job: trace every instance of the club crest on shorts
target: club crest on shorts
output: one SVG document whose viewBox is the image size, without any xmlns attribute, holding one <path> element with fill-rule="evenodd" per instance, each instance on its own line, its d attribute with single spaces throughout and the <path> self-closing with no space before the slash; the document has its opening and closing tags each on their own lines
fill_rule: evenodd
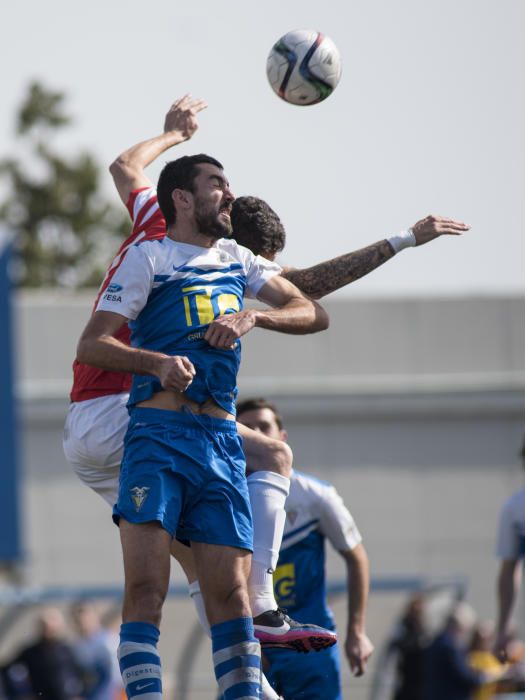
<svg viewBox="0 0 525 700">
<path fill-rule="evenodd" d="M 131 498 L 135 506 L 137 512 L 139 512 L 141 508 L 147 497 L 150 487 L 140 487 L 136 486 L 130 489 Z"/>
</svg>

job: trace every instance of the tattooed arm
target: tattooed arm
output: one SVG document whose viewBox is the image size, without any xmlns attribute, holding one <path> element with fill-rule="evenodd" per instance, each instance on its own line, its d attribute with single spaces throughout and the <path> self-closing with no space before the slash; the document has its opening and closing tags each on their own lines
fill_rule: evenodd
<svg viewBox="0 0 525 700">
<path fill-rule="evenodd" d="M 282 275 L 294 284 L 304 293 L 314 299 L 318 299 L 351 283 L 372 271 L 394 256 L 395 254 L 393 249 L 386 239 L 367 247 L 318 264 L 309 268 L 301 269 L 285 269 Z"/>
<path fill-rule="evenodd" d="M 303 269 L 285 269 L 281 274 L 294 284 L 304 293 L 314 299 L 318 299 L 349 284 L 373 271 L 395 255 L 395 247 L 388 240 L 394 241 L 396 237 L 381 241 L 361 249 L 318 264 L 312 267 Z M 420 246 L 443 235 L 460 235 L 470 228 L 467 224 L 438 216 L 429 216 L 419 221 L 410 229 L 413 239 L 408 245 Z"/>
</svg>

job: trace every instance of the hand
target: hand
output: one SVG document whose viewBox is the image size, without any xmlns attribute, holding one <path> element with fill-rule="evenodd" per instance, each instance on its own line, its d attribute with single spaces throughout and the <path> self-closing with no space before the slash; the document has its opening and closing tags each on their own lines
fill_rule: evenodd
<svg viewBox="0 0 525 700">
<path fill-rule="evenodd" d="M 162 386 L 166 390 L 174 390 L 183 392 L 187 389 L 193 380 L 196 372 L 194 366 L 188 358 L 183 356 L 166 356 L 161 360 L 157 374 Z"/>
<path fill-rule="evenodd" d="M 508 660 L 507 648 L 509 643 L 510 638 L 508 634 L 504 633 L 499 633 L 501 634 L 497 634 L 493 647 L 493 653 L 496 657 L 502 663 L 506 663 Z"/>
<path fill-rule="evenodd" d="M 234 349 L 237 340 L 248 332 L 254 327 L 256 319 L 256 312 L 253 310 L 246 310 L 241 312 L 226 314 L 217 318 L 209 325 L 204 338 L 211 346 L 220 349 Z"/>
<path fill-rule="evenodd" d="M 198 128 L 198 124 L 196 118 L 197 113 L 206 108 L 207 104 L 202 100 L 194 99 L 191 95 L 187 94 L 178 100 L 172 105 L 165 118 L 164 129 L 164 133 L 176 131 L 179 132 L 185 140 L 190 139 Z"/>
<path fill-rule="evenodd" d="M 415 224 L 411 229 L 416 239 L 416 246 L 422 245 L 442 235 L 460 235 L 470 229 L 470 226 L 465 223 L 442 217 L 430 215 Z"/>
<path fill-rule="evenodd" d="M 354 676 L 362 676 L 365 672 L 367 662 L 374 650 L 374 646 L 365 633 L 349 633 L 345 643 L 345 652 L 352 672 Z"/>
</svg>

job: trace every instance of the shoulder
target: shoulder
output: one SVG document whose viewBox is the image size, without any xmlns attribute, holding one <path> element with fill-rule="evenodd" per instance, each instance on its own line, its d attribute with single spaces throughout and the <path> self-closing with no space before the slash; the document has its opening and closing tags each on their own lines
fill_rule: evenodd
<svg viewBox="0 0 525 700">
<path fill-rule="evenodd" d="M 292 473 L 290 485 L 290 497 L 312 505 L 319 504 L 329 499 L 335 492 L 333 485 L 312 475 L 294 469 Z"/>
<path fill-rule="evenodd" d="M 235 260 L 241 263 L 246 267 L 250 267 L 255 259 L 256 256 L 247 248 L 238 244 L 233 238 L 221 238 L 217 243 L 217 248 L 222 252 L 228 255 Z"/>
<path fill-rule="evenodd" d="M 304 492 L 316 496 L 321 497 L 335 490 L 334 486 L 329 482 L 321 479 L 313 475 L 294 469 L 292 473 L 291 483 L 295 488 L 300 489 Z"/>
<path fill-rule="evenodd" d="M 126 206 L 133 220 L 136 220 L 141 215 L 145 215 L 145 210 L 149 210 L 153 206 L 157 206 L 157 195 L 156 190 L 152 187 L 147 187 L 134 190 L 130 193 Z"/>
<path fill-rule="evenodd" d="M 522 488 L 511 495 L 503 504 L 501 511 L 501 515 L 509 516 L 513 516 L 517 519 L 525 522 L 525 488 Z"/>
<path fill-rule="evenodd" d="M 143 187 L 132 191 L 129 196 L 127 204 L 128 208 L 133 207 L 140 207 L 149 202 L 157 202 L 157 194 L 155 188 L 151 187 Z"/>
</svg>

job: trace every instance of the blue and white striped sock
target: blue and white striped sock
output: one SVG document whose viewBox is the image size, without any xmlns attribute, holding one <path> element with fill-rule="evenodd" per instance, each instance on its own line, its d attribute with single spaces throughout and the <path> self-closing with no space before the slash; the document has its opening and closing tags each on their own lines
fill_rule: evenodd
<svg viewBox="0 0 525 700">
<path fill-rule="evenodd" d="M 160 659 L 156 646 L 160 635 L 158 628 L 151 624 L 142 622 L 131 622 L 122 624 L 120 634 L 120 644 L 118 650 L 119 665 L 124 685 L 128 698 L 140 698 L 140 700 L 162 700 L 161 666 Z"/>
<path fill-rule="evenodd" d="M 211 627 L 213 659 L 217 681 L 224 700 L 259 700 L 261 696 L 261 688 L 260 683 L 261 669 L 260 646 L 254 635 L 252 618 L 237 618 Z"/>
</svg>

